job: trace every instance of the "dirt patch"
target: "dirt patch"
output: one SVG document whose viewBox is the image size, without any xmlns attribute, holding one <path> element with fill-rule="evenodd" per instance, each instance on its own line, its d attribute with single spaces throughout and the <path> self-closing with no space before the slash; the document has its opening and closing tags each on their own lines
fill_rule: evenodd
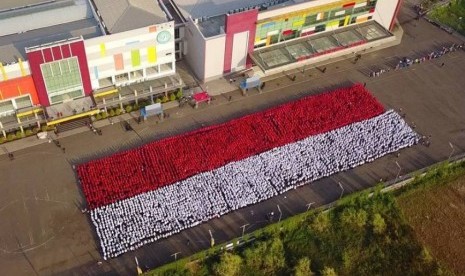
<svg viewBox="0 0 465 276">
<path fill-rule="evenodd" d="M 462 275 L 465 271 L 465 177 L 464 176 L 446 185 L 440 185 L 425 189 L 420 189 L 407 195 L 399 197 L 399 204 L 407 220 L 414 230 L 418 238 L 426 248 L 428 248 L 435 258 L 441 263 L 457 275 Z"/>
</svg>

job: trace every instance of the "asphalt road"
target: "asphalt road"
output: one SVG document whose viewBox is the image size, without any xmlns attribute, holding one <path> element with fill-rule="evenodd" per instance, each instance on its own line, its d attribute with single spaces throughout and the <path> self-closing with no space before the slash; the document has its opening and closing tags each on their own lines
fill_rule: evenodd
<svg viewBox="0 0 465 276">
<path fill-rule="evenodd" d="M 465 57 L 465 52 L 456 52 L 433 61 L 415 65 L 408 69 L 390 72 L 374 79 L 368 78 L 365 73 L 372 68 L 383 67 L 404 56 L 414 56 L 459 40 L 424 21 L 415 21 L 406 1 L 400 18 L 405 34 L 401 45 L 369 54 L 363 54 L 361 60 L 355 64 L 348 60 L 328 65 L 326 74 L 312 68 L 298 73 L 295 83 L 285 77 L 268 82 L 262 95 L 252 92 L 248 97 L 242 97 L 238 91 L 224 96 L 217 96 L 210 106 L 202 105 L 196 110 L 187 107 L 170 111 L 170 117 L 164 123 L 158 123 L 152 120 L 140 125 L 133 123 L 136 133 L 124 131 L 118 123 L 104 128 L 102 137 L 88 132 L 60 139 L 61 144 L 66 147 L 66 154 L 52 144 L 44 144 L 15 152 L 15 161 L 10 161 L 6 155 L 0 155 L 0 255 L 0 266 L 3 275 L 132 275 L 136 273 L 134 259 L 136 255 L 143 268 L 151 268 L 173 260 L 172 254 L 179 252 L 178 257 L 184 257 L 210 246 L 209 229 L 219 244 L 242 234 L 241 225 L 248 224 L 245 231 L 249 232 L 268 224 L 264 215 L 272 211 L 278 214 L 277 205 L 281 207 L 283 218 L 305 211 L 308 203 L 315 202 L 315 206 L 331 202 L 346 194 L 373 186 L 381 179 L 393 180 L 399 171 L 396 162 L 401 166 L 400 176 L 445 159 L 451 154 L 462 154 L 465 150 L 465 80 L 463 76 Z M 79 211 L 83 201 L 71 164 L 113 152 L 139 144 L 212 124 L 222 122 L 307 95 L 318 93 L 353 82 L 366 82 L 369 89 L 387 108 L 402 109 L 408 123 L 415 125 L 418 132 L 431 137 L 431 147 L 419 145 L 400 151 L 400 156 L 390 155 L 360 167 L 315 182 L 256 205 L 236 211 L 160 241 L 151 244 L 112 260 L 102 262 L 98 247 L 98 241 L 88 217 Z M 226 99 L 230 94 L 234 99 L 230 102 Z M 344 191 L 339 188 L 338 181 L 343 185 Z"/>
</svg>

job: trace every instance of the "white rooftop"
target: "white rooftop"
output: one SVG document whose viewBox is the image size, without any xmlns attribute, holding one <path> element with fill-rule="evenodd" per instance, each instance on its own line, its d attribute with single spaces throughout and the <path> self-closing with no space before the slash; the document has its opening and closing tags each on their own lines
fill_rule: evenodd
<svg viewBox="0 0 465 276">
<path fill-rule="evenodd" d="M 190 16 L 193 18 L 199 18 L 205 16 L 207 17 L 225 14 L 232 10 L 255 6 L 260 6 L 263 4 L 277 2 L 277 0 L 211 0 L 173 0 L 177 6 L 186 18 Z M 294 3 L 296 1 L 292 0 L 286 1 L 280 2 L 290 2 Z"/>
<path fill-rule="evenodd" d="M 12 9 L 16 8 L 20 8 L 31 5 L 35 5 L 40 4 L 46 2 L 55 2 L 57 1 L 43 0 L 0 0 L 0 11 Z"/>
<path fill-rule="evenodd" d="M 114 33 L 122 32 L 144 27 L 168 21 L 165 14 L 158 4 L 158 1 L 154 0 L 93 0 L 109 32 Z"/>
</svg>

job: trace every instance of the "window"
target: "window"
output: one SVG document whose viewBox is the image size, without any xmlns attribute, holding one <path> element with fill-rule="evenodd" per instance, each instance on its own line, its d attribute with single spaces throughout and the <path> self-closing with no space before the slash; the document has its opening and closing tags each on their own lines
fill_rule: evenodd
<svg viewBox="0 0 465 276">
<path fill-rule="evenodd" d="M 16 108 L 19 109 L 33 106 L 29 95 L 25 95 L 27 96 L 20 97 L 15 99 Z"/>
<path fill-rule="evenodd" d="M 14 112 L 14 108 L 12 100 L 6 100 L 1 102 L 0 103 L 0 116 L 4 116 L 9 115 L 13 112 Z"/>
<path fill-rule="evenodd" d="M 76 56 L 71 58 L 47 63 L 41 65 L 41 68 L 47 91 L 48 94 L 51 94 L 63 91 L 69 89 L 77 88 L 82 86 L 81 76 L 78 63 Z"/>
</svg>

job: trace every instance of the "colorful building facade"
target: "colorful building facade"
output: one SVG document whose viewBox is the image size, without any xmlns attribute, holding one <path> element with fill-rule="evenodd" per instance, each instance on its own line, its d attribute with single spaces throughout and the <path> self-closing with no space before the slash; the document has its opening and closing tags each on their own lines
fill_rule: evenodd
<svg viewBox="0 0 465 276">
<path fill-rule="evenodd" d="M 350 25 L 367 21 L 372 19 L 376 11 L 376 5 L 378 0 L 346 0 L 342 1 L 332 1 L 331 3 L 305 8 L 295 11 L 257 20 L 257 26 L 254 45 L 257 48 L 268 46 L 300 37 L 310 35 L 328 30 L 333 30 Z"/>
</svg>

